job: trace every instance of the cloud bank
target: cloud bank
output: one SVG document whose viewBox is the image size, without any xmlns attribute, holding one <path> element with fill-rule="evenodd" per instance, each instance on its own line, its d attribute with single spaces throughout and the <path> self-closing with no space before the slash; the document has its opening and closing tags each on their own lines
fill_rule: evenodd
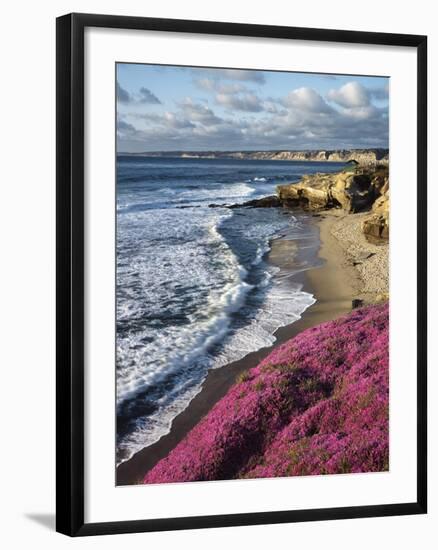
<svg viewBox="0 0 438 550">
<path fill-rule="evenodd" d="M 296 87 L 279 96 L 266 95 L 265 76 L 260 71 L 206 70 L 203 78 L 193 78 L 193 88 L 203 93 L 203 97 L 187 96 L 162 107 L 162 101 L 148 88 L 143 87 L 134 95 L 118 85 L 117 94 L 119 104 L 118 151 L 243 149 L 300 149 L 374 147 L 388 147 L 388 87 L 370 88 L 354 79 L 324 93 L 312 86 Z M 150 110 L 132 113 L 126 111 L 128 105 L 146 105 Z"/>
</svg>

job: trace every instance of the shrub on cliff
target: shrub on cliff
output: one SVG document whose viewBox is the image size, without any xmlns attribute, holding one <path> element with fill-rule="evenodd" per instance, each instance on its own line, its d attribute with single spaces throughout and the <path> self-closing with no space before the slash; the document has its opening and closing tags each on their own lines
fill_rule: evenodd
<svg viewBox="0 0 438 550">
<path fill-rule="evenodd" d="M 159 462 L 144 478 L 144 483 L 156 483 L 339 473 L 382 471 L 388 469 L 388 305 L 384 304 L 356 310 L 344 317 L 307 330 L 275 350 L 264 360 L 239 380 L 200 423 L 191 431 L 167 457 Z"/>
</svg>

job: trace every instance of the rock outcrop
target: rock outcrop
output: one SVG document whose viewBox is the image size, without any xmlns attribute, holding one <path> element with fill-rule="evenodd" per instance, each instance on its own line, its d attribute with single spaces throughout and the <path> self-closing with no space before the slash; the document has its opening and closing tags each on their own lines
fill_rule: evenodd
<svg viewBox="0 0 438 550">
<path fill-rule="evenodd" d="M 389 239 L 389 177 L 387 168 L 371 169 L 364 169 L 360 168 L 354 172 L 345 171 L 335 174 L 320 174 L 306 175 L 297 183 L 277 186 L 278 198 L 283 206 L 294 207 L 300 207 L 307 211 L 319 211 L 334 208 L 341 208 L 347 213 L 356 213 L 370 210 L 370 216 L 363 223 L 363 231 L 367 237 L 375 239 Z"/>
<path fill-rule="evenodd" d="M 389 236 L 389 176 L 387 167 L 380 167 L 379 169 L 358 167 L 352 171 L 347 170 L 336 173 L 319 173 L 303 176 L 299 182 L 277 186 L 277 195 L 264 197 L 237 204 L 210 204 L 209 207 L 241 208 L 298 207 L 306 211 L 317 212 L 335 208 L 341 209 L 347 213 L 356 213 L 370 211 L 369 217 L 363 221 L 362 230 L 369 240 L 387 240 Z"/>
<path fill-rule="evenodd" d="M 213 208 L 221 207 L 226 208 L 232 209 L 243 208 L 264 208 L 279 207 L 283 205 L 280 199 L 277 195 L 272 195 L 257 199 L 253 199 L 249 201 L 243 203 L 229 204 L 220 204 L 212 203 L 207 206 Z"/>
<path fill-rule="evenodd" d="M 145 476 L 144 483 L 162 483 L 251 478 L 260 478 L 383 471 L 388 470 L 388 377 L 389 341 L 388 303 L 381 305 L 358 309 L 346 316 L 304 331 L 275 350 L 256 367 L 243 374 L 229 391 L 183 440 Z"/>
<path fill-rule="evenodd" d="M 376 182 L 372 172 L 363 171 L 359 173 L 342 172 L 337 174 L 319 174 L 304 176 L 297 184 L 278 185 L 277 192 L 280 200 L 287 206 L 299 206 L 306 210 L 315 211 L 331 208 L 341 208 L 349 213 L 361 212 L 371 207 L 381 192 L 380 180 Z"/>
<path fill-rule="evenodd" d="M 377 199 L 373 205 L 370 217 L 363 221 L 363 231 L 366 237 L 371 240 L 379 239 L 388 240 L 389 238 L 389 189 Z"/>
<path fill-rule="evenodd" d="M 331 191 L 335 181 L 335 175 L 331 174 L 318 174 L 303 176 L 299 183 L 282 185 L 277 186 L 277 193 L 283 205 L 292 207 L 299 206 L 305 210 L 314 211 L 322 210 L 338 206 L 341 204 L 335 203 Z"/>
<path fill-rule="evenodd" d="M 334 185 L 329 189 L 334 200 L 339 203 L 344 210 L 349 213 L 354 213 L 363 211 L 372 205 L 376 197 L 376 189 L 373 183 L 372 176 L 367 173 L 359 174 L 341 173 L 335 178 Z"/>
</svg>

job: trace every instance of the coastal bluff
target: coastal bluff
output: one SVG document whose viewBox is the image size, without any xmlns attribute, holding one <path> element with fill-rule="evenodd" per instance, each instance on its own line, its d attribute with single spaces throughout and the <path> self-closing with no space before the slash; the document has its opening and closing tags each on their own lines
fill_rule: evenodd
<svg viewBox="0 0 438 550">
<path fill-rule="evenodd" d="M 347 171 L 331 174 L 318 174 L 306 175 L 297 183 L 282 185 L 277 186 L 277 197 L 280 204 L 286 207 L 299 207 L 307 211 L 316 212 L 336 208 L 351 214 L 369 211 L 369 217 L 364 220 L 362 228 L 365 235 L 370 238 L 387 240 L 389 236 L 389 173 L 387 167 L 381 166 L 375 169 L 364 169 L 358 168 L 352 172 Z"/>
<path fill-rule="evenodd" d="M 231 154 L 233 158 L 267 160 L 300 161 L 325 162 L 344 162 L 355 161 L 361 165 L 367 166 L 368 165 L 372 166 L 378 164 L 383 164 L 387 165 L 389 162 L 389 155 L 388 150 L 382 149 L 354 149 L 350 150 L 326 150 L 304 151 L 288 151 L 266 152 L 260 152 L 248 153 L 244 152 Z"/>
<path fill-rule="evenodd" d="M 234 209 L 243 208 L 269 208 L 274 207 L 299 208 L 305 211 L 316 213 L 333 209 L 338 209 L 348 214 L 367 213 L 369 214 L 362 224 L 362 231 L 369 240 L 382 241 L 389 241 L 389 171 L 388 166 L 379 164 L 375 166 L 361 166 L 358 162 L 339 172 L 329 173 L 318 173 L 305 175 L 297 182 L 277 185 L 276 194 L 235 204 L 208 204 L 211 208 L 222 207 Z"/>
<path fill-rule="evenodd" d="M 364 166 L 374 166 L 378 164 L 388 165 L 389 161 L 389 153 L 388 149 L 383 149 L 376 148 L 372 149 L 350 149 L 328 150 L 287 150 L 265 151 L 166 151 L 135 153 L 120 153 L 132 156 L 141 156 L 165 158 L 208 159 L 228 159 L 251 160 L 279 161 L 324 162 L 348 162 L 353 160 Z"/>
</svg>

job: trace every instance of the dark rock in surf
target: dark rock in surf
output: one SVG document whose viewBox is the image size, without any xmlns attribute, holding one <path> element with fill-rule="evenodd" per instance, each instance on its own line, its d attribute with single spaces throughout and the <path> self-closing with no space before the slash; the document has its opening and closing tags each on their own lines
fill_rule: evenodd
<svg viewBox="0 0 438 550">
<path fill-rule="evenodd" d="M 227 208 L 231 209 L 244 208 L 257 208 L 280 207 L 284 205 L 278 196 L 272 195 L 273 196 L 268 196 L 257 199 L 254 199 L 243 203 L 229 204 L 220 204 L 212 203 L 207 206 L 213 208 Z"/>
<path fill-rule="evenodd" d="M 279 197 L 273 195 L 271 196 L 263 197 L 259 199 L 254 199 L 241 204 L 234 204 L 227 207 L 231 209 L 245 207 L 248 208 L 263 208 L 278 207 L 282 206 L 282 202 Z"/>
</svg>

